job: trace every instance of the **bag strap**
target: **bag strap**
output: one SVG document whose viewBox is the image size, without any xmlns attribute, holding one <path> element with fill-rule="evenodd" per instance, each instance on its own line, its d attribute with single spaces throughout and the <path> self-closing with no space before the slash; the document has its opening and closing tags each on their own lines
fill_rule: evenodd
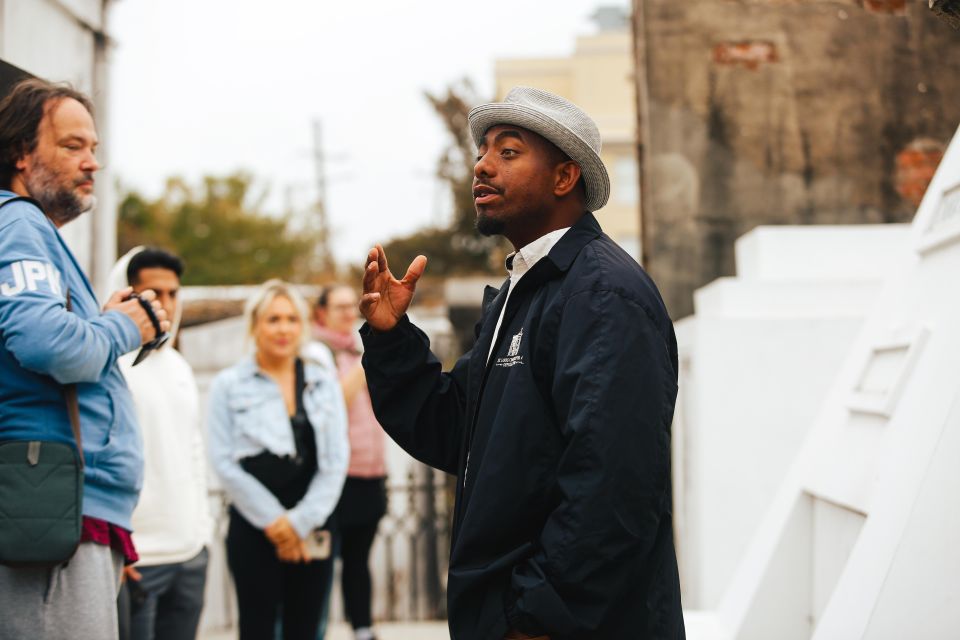
<svg viewBox="0 0 960 640">
<path fill-rule="evenodd" d="M 80 423 L 78 400 L 77 389 L 76 384 L 62 385 L 64 398 L 67 406 L 67 410 L 80 461 L 80 469 L 84 468 L 84 461 Z M 67 288 L 66 295 L 66 308 L 69 313 L 73 311 L 69 288 Z"/>
<path fill-rule="evenodd" d="M 305 412 L 303 401 L 303 394 L 306 387 L 304 365 L 303 360 L 299 357 L 297 357 L 295 363 L 295 384 L 296 406 L 296 414 L 304 414 Z"/>
<path fill-rule="evenodd" d="M 39 202 L 32 198 L 25 196 L 12 196 L 0 203 L 0 208 L 14 202 L 27 202 L 35 206 L 42 211 L 43 210 Z"/>
</svg>

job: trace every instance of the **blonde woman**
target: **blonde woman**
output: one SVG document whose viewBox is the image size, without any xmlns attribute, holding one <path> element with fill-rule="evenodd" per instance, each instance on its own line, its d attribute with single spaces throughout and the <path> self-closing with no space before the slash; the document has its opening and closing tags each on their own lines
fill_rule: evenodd
<svg viewBox="0 0 960 640">
<path fill-rule="evenodd" d="M 272 640 L 277 616 L 281 615 L 284 640 L 314 640 L 321 610 L 316 603 L 326 600 L 333 565 L 328 552 L 317 541 L 340 496 L 349 460 L 346 413 L 340 386 L 329 369 L 300 356 L 307 334 L 307 305 L 294 288 L 282 281 L 270 280 L 246 304 L 245 315 L 255 353 L 217 375 L 210 389 L 209 450 L 212 464 L 231 503 L 229 529 L 226 542 L 228 562 L 237 591 L 241 640 Z"/>
</svg>

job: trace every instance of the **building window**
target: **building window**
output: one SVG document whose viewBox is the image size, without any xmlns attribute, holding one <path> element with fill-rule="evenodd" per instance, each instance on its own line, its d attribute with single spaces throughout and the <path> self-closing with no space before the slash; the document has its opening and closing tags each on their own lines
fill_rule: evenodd
<svg viewBox="0 0 960 640">
<path fill-rule="evenodd" d="M 633 235 L 621 235 L 616 238 L 617 244 L 629 254 L 633 258 L 638 262 L 641 262 L 641 250 L 639 238 Z"/>
<path fill-rule="evenodd" d="M 638 194 L 639 186 L 637 176 L 637 169 L 636 162 L 632 157 L 626 156 L 620 156 L 615 163 L 615 199 L 620 204 L 632 206 L 638 204 Z"/>
</svg>

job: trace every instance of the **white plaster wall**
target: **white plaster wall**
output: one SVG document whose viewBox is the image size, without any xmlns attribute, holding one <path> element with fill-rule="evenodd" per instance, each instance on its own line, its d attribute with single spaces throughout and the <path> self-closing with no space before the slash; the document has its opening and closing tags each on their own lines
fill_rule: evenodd
<svg viewBox="0 0 960 640">
<path fill-rule="evenodd" d="M 944 631 L 960 631 L 960 581 L 960 548 L 957 544 L 957 536 L 960 531 L 960 512 L 955 501 L 960 492 L 960 395 L 954 400 L 947 424 L 939 442 L 937 452 L 929 466 L 910 516 L 910 520 L 879 596 L 864 637 L 871 640 L 898 640 L 904 638 L 942 638 Z"/>
<path fill-rule="evenodd" d="M 880 276 L 889 266 L 888 258 L 909 235 L 906 224 L 878 228 L 823 228 L 761 227 L 743 237 L 737 244 L 737 259 L 744 276 L 721 279 L 695 293 L 696 315 L 676 323 L 681 364 L 681 383 L 673 435 L 673 454 L 678 550 L 684 601 L 688 607 L 716 607 L 788 467 L 795 457 L 833 380 L 832 374 L 846 354 L 880 288 Z M 804 266 L 814 261 L 823 266 L 803 278 Z"/>
<path fill-rule="evenodd" d="M 955 546 L 960 533 L 960 472 L 956 463 L 960 448 L 960 378 L 955 373 L 960 354 L 960 299 L 954 294 L 956 274 L 960 272 L 960 208 L 949 205 L 954 194 L 960 193 L 960 134 L 947 151 L 921 205 L 901 256 L 890 256 L 894 266 L 846 357 L 835 371 L 834 380 L 799 453 L 788 469 L 714 615 L 690 614 L 692 638 L 812 638 L 816 640 L 875 638 L 955 638 L 960 628 L 960 554 Z M 825 518 L 809 527 L 795 525 L 798 495 L 831 505 Z M 787 607 L 804 614 L 808 624 L 783 617 L 777 607 Z M 788 573 L 780 570 L 787 559 L 807 558 Z M 798 581 L 806 581 L 808 589 L 797 590 Z"/>
<path fill-rule="evenodd" d="M 876 281 L 891 264 L 891 257 L 903 253 L 904 236 L 909 225 L 899 224 L 882 225 L 781 226 L 771 227 L 759 227 L 736 241 L 736 277 L 741 280 L 796 281 L 831 281 L 840 278 L 851 280 Z"/>
<path fill-rule="evenodd" d="M 54 0 L 3 0 L 3 42 L 0 54 L 8 62 L 38 76 L 51 80 L 70 82 L 83 91 L 93 91 L 94 69 L 94 33 L 78 20 L 67 3 Z M 88 24 L 96 29 L 101 28 L 100 3 L 95 0 L 74 0 L 74 4 L 89 18 Z"/>
<path fill-rule="evenodd" d="M 758 523 L 773 496 L 787 466 L 798 451 L 820 403 L 829 388 L 830 376 L 823 374 L 836 368 L 860 326 L 861 318 L 822 318 L 808 319 L 717 318 L 699 322 L 698 352 L 694 358 L 698 381 L 692 449 L 692 490 L 697 493 L 700 515 L 693 531 L 701 560 L 695 582 L 685 587 L 699 588 L 699 599 L 691 597 L 691 605 L 714 606 L 720 599 Z"/>
<path fill-rule="evenodd" d="M 106 14 L 110 4 L 101 0 L 1 0 L 0 5 L 0 58 L 38 77 L 57 82 L 67 82 L 91 96 L 94 102 L 101 143 L 98 159 L 104 164 L 109 154 L 109 117 L 106 112 L 107 96 L 107 58 L 109 45 L 102 39 L 99 43 L 94 32 L 106 31 Z M 64 227 L 61 232 L 83 268 L 99 291 L 105 283 L 109 268 L 115 259 L 116 231 L 116 200 L 112 178 L 108 170 L 101 170 L 97 176 L 98 208 Z"/>
</svg>

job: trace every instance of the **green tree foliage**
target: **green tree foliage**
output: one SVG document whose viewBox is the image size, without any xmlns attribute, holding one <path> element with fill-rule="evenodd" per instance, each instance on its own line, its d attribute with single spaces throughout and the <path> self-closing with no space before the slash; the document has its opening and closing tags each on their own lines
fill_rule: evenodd
<svg viewBox="0 0 960 640">
<path fill-rule="evenodd" d="M 251 177 L 244 172 L 224 177 L 206 177 L 197 188 L 178 178 L 169 179 L 163 193 L 157 200 L 149 200 L 134 191 L 123 196 L 118 213 L 118 250 L 121 254 L 138 245 L 151 245 L 165 247 L 179 254 L 187 264 L 184 285 L 256 284 L 273 277 L 302 282 L 317 279 L 316 234 L 295 228 L 291 216 L 271 216 L 262 210 L 266 191 L 256 189 Z"/>
<path fill-rule="evenodd" d="M 498 237 L 483 237 L 475 229 L 475 211 L 472 193 L 473 170 L 476 148 L 470 134 L 467 116 L 471 107 L 481 102 L 469 80 L 464 79 L 448 88 L 444 94 L 436 95 L 425 92 L 425 97 L 443 124 L 449 138 L 447 147 L 437 164 L 437 176 L 449 186 L 453 210 L 450 223 L 444 227 L 428 227 L 409 235 L 389 241 L 385 246 L 394 273 L 402 274 L 413 258 L 421 253 L 429 258 L 429 273 L 434 276 L 498 273 L 503 272 L 503 258 L 507 251 L 505 240 Z"/>
</svg>

